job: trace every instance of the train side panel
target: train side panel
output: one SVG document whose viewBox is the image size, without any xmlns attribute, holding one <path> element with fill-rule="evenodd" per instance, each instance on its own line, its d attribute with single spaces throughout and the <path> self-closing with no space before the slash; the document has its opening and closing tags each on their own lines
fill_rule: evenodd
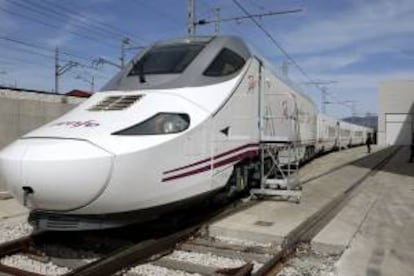
<svg viewBox="0 0 414 276">
<path fill-rule="evenodd" d="M 212 115 L 212 128 L 210 140 L 212 160 L 213 164 L 218 163 L 223 165 L 217 167 L 213 166 L 212 177 L 212 189 L 222 187 L 226 185 L 233 171 L 233 167 L 238 161 L 256 157 L 258 155 L 259 131 L 258 127 L 259 73 L 259 62 L 255 59 L 249 59 L 249 67 L 244 74 L 241 80 L 229 98 L 223 104 L 216 113 Z M 222 157 L 223 153 L 227 155 Z"/>
<path fill-rule="evenodd" d="M 323 152 L 327 152 L 332 150 L 336 148 L 338 143 L 338 134 L 339 134 L 337 126 L 338 122 L 335 118 L 331 118 L 321 113 L 318 116 L 317 132 L 318 134 L 317 142 L 318 148 L 318 152 L 322 153 Z"/>
<path fill-rule="evenodd" d="M 341 148 L 348 148 L 352 143 L 352 133 L 351 135 L 352 129 L 352 125 L 349 123 L 343 121 L 339 121 L 339 145 L 337 145 Z"/>
<path fill-rule="evenodd" d="M 297 92 L 274 75 L 271 70 L 264 68 L 263 73 L 263 87 L 261 101 L 261 122 L 262 130 L 261 137 L 262 141 L 281 142 L 290 142 L 295 141 L 303 147 L 314 147 L 316 140 L 317 109 L 311 101 L 303 95 Z"/>
</svg>

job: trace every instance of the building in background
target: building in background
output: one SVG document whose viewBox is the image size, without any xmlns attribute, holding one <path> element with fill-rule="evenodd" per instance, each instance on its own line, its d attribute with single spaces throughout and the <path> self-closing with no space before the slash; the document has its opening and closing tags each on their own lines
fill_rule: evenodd
<svg viewBox="0 0 414 276">
<path fill-rule="evenodd" d="M 4 88 L 0 87 L 0 150 L 4 147 L 26 133 L 62 115 L 72 109 L 77 105 L 83 102 L 86 98 L 74 97 L 44 92 L 40 91 L 11 88 Z M 5 181 L 0 174 L 0 198 L 6 189 Z"/>
<path fill-rule="evenodd" d="M 378 125 L 378 143 L 381 145 L 410 145 L 414 130 L 414 80 L 390 80 L 382 83 L 379 88 L 379 102 Z"/>
</svg>

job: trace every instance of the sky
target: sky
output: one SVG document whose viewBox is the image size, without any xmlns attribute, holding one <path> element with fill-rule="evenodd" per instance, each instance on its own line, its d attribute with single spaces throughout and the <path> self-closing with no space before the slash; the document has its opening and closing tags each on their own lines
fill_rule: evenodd
<svg viewBox="0 0 414 276">
<path fill-rule="evenodd" d="M 334 1 L 312 0 L 237 0 L 250 14 L 260 14 L 276 11 L 302 9 L 297 13 L 262 17 L 256 19 L 282 48 L 283 52 L 258 28 L 249 20 L 237 20 L 220 24 L 220 34 L 240 36 L 258 53 L 269 61 L 278 72 L 284 63 L 288 65 L 288 77 L 321 108 L 321 85 L 328 91 L 326 110 L 329 115 L 340 118 L 352 115 L 352 104 L 357 115 L 363 116 L 368 113 L 376 113 L 378 109 L 377 89 L 383 81 L 393 79 L 414 79 L 414 0 L 338 0 Z M 187 0 L 0 0 L 0 84 L 54 92 L 54 48 L 59 47 L 60 66 L 67 69 L 59 78 L 59 92 L 63 93 L 75 89 L 90 90 L 93 76 L 97 92 L 119 69 L 115 65 L 120 64 L 121 42 L 127 38 L 130 42 L 125 56 L 128 60 L 139 51 L 139 46 L 146 46 L 158 40 L 187 36 Z M 214 20 L 214 8 L 220 8 L 220 16 L 224 19 L 245 15 L 232 0 L 195 0 L 197 19 Z M 214 23 L 196 27 L 196 35 L 210 35 L 214 33 Z M 96 62 L 101 58 L 111 63 Z"/>
</svg>

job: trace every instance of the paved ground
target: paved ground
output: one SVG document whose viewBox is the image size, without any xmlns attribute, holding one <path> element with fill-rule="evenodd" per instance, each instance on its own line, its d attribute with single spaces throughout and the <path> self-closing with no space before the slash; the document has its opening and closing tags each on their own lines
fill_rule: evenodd
<svg viewBox="0 0 414 276">
<path fill-rule="evenodd" d="M 365 157 L 368 155 L 365 146 L 361 146 L 348 149 L 330 153 L 326 155 L 320 157 L 305 165 L 300 171 L 300 178 L 302 182 L 306 183 L 331 171 L 336 168 L 339 169 L 345 165 L 349 163 Z M 382 150 L 384 147 L 374 145 L 372 148 L 372 153 L 374 153 Z"/>
<path fill-rule="evenodd" d="M 291 202 L 270 200 L 263 201 L 243 211 L 223 219 L 213 224 L 209 228 L 210 235 L 218 237 L 227 237 L 275 245 L 280 245 L 318 216 L 324 211 L 332 208 L 337 205 L 343 195 L 358 181 L 370 172 L 371 168 L 380 162 L 391 153 L 392 149 L 375 148 L 373 154 L 367 155 L 365 147 L 359 147 L 327 155 L 317 159 L 301 169 L 300 178 L 304 184 L 301 203 L 297 204 Z"/>
<path fill-rule="evenodd" d="M 414 275 L 414 163 L 407 163 L 409 153 L 407 148 L 402 148 L 389 162 L 375 174 L 367 178 L 355 192 L 354 196 L 338 214 L 312 241 L 311 246 L 305 245 L 296 257 L 290 260 L 279 276 L 299 276 L 303 275 L 316 276 L 322 275 L 337 276 L 375 276 Z"/>
<path fill-rule="evenodd" d="M 11 198 L 12 199 L 0 200 L 0 220 L 1 220 L 27 214 L 28 213 L 28 209 L 19 204 L 15 199 Z"/>
<path fill-rule="evenodd" d="M 408 163 L 409 149 L 406 147 L 399 151 L 397 155 L 379 172 L 373 177 L 368 180 L 369 182 L 365 189 L 370 189 L 375 192 L 375 199 L 366 215 L 364 220 L 349 246 L 337 263 L 337 271 L 338 275 L 350 276 L 363 275 L 375 276 L 386 275 L 414 275 L 414 163 Z"/>
</svg>

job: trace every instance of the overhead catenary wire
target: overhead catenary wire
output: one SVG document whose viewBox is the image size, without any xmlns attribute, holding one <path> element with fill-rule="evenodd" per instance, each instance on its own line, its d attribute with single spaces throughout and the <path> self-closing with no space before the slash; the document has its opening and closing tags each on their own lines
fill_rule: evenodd
<svg viewBox="0 0 414 276">
<path fill-rule="evenodd" d="M 296 9 L 292 10 L 280 11 L 261 13 L 262 14 L 251 14 L 244 16 L 238 16 L 234 17 L 217 19 L 213 20 L 200 20 L 195 23 L 201 25 L 208 23 L 227 22 L 253 18 L 260 17 L 260 18 L 268 16 L 279 15 L 294 13 L 301 11 L 301 9 Z"/>
<path fill-rule="evenodd" d="M 36 48 L 32 49 L 32 48 L 27 49 L 25 48 L 14 47 L 7 50 L 27 54 L 33 56 L 37 56 L 43 58 L 40 63 L 38 59 L 32 58 L 21 59 L 14 57 L 6 57 L 10 60 L 13 61 L 14 65 L 18 65 L 20 63 L 28 64 L 41 67 L 46 68 L 53 70 L 53 66 L 54 64 L 53 60 L 55 59 L 52 52 L 49 51 L 50 55 L 48 55 L 42 52 L 36 51 L 35 52 Z M 78 67 L 88 71 L 88 73 L 93 75 L 102 79 L 108 79 L 111 77 L 104 72 L 93 66 L 86 64 L 78 62 L 73 62 L 72 60 L 65 58 L 61 58 L 60 61 L 67 63 L 76 63 Z M 42 50 L 45 52 L 47 50 Z M 49 62 L 46 61 L 49 60 Z"/>
<path fill-rule="evenodd" d="M 181 28 L 177 23 L 179 23 L 182 18 L 172 14 L 173 13 L 167 12 L 169 11 L 165 12 L 163 11 L 165 10 L 157 8 L 150 4 L 148 4 L 152 1 L 140 1 L 139 4 L 136 2 L 138 1 L 134 1 L 133 3 L 139 5 L 140 5 L 139 8 L 143 8 L 140 6 L 142 5 L 146 7 L 164 18 L 166 18 L 170 19 L 168 20 L 177 24 L 177 28 L 178 26 Z"/>
<path fill-rule="evenodd" d="M 1 37 L 0 35 L 0 40 L 8 41 L 20 45 L 25 46 L 31 48 L 29 49 L 16 48 L 12 48 L 9 50 L 19 51 L 35 55 L 44 57 L 50 59 L 54 59 L 53 52 L 54 50 L 45 47 L 37 46 L 33 44 L 22 41 L 21 41 L 6 37 Z M 76 62 L 80 67 L 90 69 L 96 71 L 101 71 L 95 67 L 90 64 L 86 64 L 82 62 Z M 61 58 L 60 60 L 64 62 L 69 62 L 73 60 L 66 58 L 65 58 Z M 68 56 L 76 56 L 69 53 L 68 53 L 63 52 Z M 43 52 L 37 52 L 32 50 L 35 49 L 43 51 Z M 86 61 L 91 62 L 93 61 L 85 58 Z M 46 52 L 51 54 L 49 55 L 45 54 L 44 52 Z"/>
<path fill-rule="evenodd" d="M 311 83 L 323 94 L 330 97 L 335 99 L 335 101 L 331 101 L 331 103 L 333 103 L 340 102 L 339 97 L 335 92 L 335 95 L 331 94 L 333 93 L 328 93 L 325 86 L 321 86 L 318 82 L 312 79 L 306 72 L 294 59 L 276 40 L 255 18 L 251 17 L 251 19 L 259 29 L 263 31 L 265 34 L 274 44 L 291 63 L 296 66 L 300 73 Z M 246 15 L 250 14 L 237 0 L 233 0 L 233 1 Z M 323 104 L 322 104 L 321 108 L 324 109 Z M 329 102 L 327 99 L 324 100 Z"/>
<path fill-rule="evenodd" d="M 46 5 L 40 1 L 35 2 L 31 1 L 4 0 L 10 2 L 23 8 L 30 11 L 48 18 L 49 20 L 53 17 L 53 20 L 60 21 L 64 18 L 68 19 L 67 20 L 66 24 L 87 31 L 88 33 L 98 37 L 102 37 L 102 39 L 112 40 L 117 39 L 121 39 L 125 37 L 125 33 L 115 32 L 107 28 L 103 28 L 103 27 L 95 23 L 75 11 L 71 12 L 63 12 L 58 10 L 50 5 Z"/>
<path fill-rule="evenodd" d="M 263 11 L 266 10 L 265 7 L 259 4 L 254 0 L 249 0 L 247 1 L 251 4 L 250 5 L 255 7 L 258 8 L 258 9 Z"/>
<path fill-rule="evenodd" d="M 65 25 L 69 29 L 64 32 L 69 33 L 91 40 L 96 43 L 110 45 L 102 42 L 104 36 L 109 38 L 119 49 L 119 41 L 115 42 L 109 37 L 114 37 L 125 38 L 125 32 L 107 30 L 103 27 L 97 27 L 102 31 L 96 32 L 92 32 L 87 29 L 100 23 L 95 23 L 89 24 L 85 23 L 81 30 L 76 29 L 80 22 L 91 21 L 90 19 L 79 15 L 77 11 L 75 17 L 78 22 L 73 23 L 65 18 L 71 18 L 70 12 L 53 13 L 55 8 L 44 6 L 45 2 L 33 3 L 33 1 L 17 1 L 4 0 L 12 3 L 18 6 L 8 5 L 4 5 L 0 6 L 0 10 L 7 14 L 10 14 L 20 20 L 26 20 L 55 29 L 60 28 L 62 22 L 67 21 Z M 12 37 L 0 35 L 0 42 L 5 45 L 4 49 L 20 53 L 16 55 L 11 52 L 11 56 L 18 56 L 23 57 L 28 56 L 24 59 L 13 59 L 14 66 L 18 66 L 18 63 L 25 63 L 52 69 L 54 67 L 45 65 L 46 64 L 54 65 L 47 60 L 53 61 L 53 49 L 41 45 L 37 45 L 26 39 L 16 39 Z M 79 64 L 81 68 L 87 69 L 90 74 L 102 79 L 108 79 L 106 72 L 110 74 L 108 70 L 104 70 L 104 75 L 97 73 L 103 69 L 98 68 L 92 64 L 93 58 L 88 58 L 72 52 L 64 51 L 60 51 L 63 56 L 59 59 L 63 63 L 67 63 L 76 59 L 76 64 Z M 12 43 L 19 47 L 9 46 L 11 44 L 4 44 L 5 42 Z M 61 19 L 58 23 L 57 21 L 61 14 Z M 36 62 L 43 60 L 42 63 Z M 131 39 L 132 35 L 127 38 Z M 85 74 L 84 70 L 81 74 Z M 46 18 L 51 20 L 43 19 Z"/>
<path fill-rule="evenodd" d="M 235 33 L 239 36 L 242 37 L 245 35 L 237 27 L 239 21 L 230 21 L 229 24 L 225 24 L 224 26 L 225 26 L 224 28 L 228 27 L 229 28 Z M 199 2 L 204 6 L 204 8 L 210 11 L 210 13 L 216 8 L 214 7 L 204 0 L 200 0 Z M 255 46 L 257 46 L 256 42 L 255 41 L 251 41 L 250 43 Z M 220 10 L 223 11 L 223 9 Z"/>
<path fill-rule="evenodd" d="M 32 17 L 25 14 L 13 11 L 11 11 L 0 6 L 0 10 L 11 15 L 18 16 L 23 19 L 30 21 L 35 22 L 41 25 L 43 25 L 47 27 L 55 29 L 60 28 L 58 25 L 52 24 L 49 23 L 41 20 L 35 17 Z M 102 41 L 101 42 L 99 38 L 88 35 L 75 31 L 70 30 L 66 30 L 66 32 L 70 33 L 77 36 L 84 38 L 104 46 L 111 48 L 117 47 L 118 45 L 107 42 Z"/>
<path fill-rule="evenodd" d="M 306 72 L 296 61 L 280 44 L 272 35 L 271 33 L 264 28 L 262 24 L 260 24 L 256 18 L 252 17 L 250 13 L 237 1 L 239 0 L 232 0 L 235 5 L 247 16 L 249 16 L 249 18 L 268 38 L 273 44 L 298 70 L 303 76 L 311 82 L 313 81 L 312 79 Z M 315 87 L 321 91 L 322 91 L 320 86 L 319 85 L 315 85 Z"/>
<path fill-rule="evenodd" d="M 96 20 L 89 18 L 84 17 L 86 16 L 78 16 L 78 18 L 87 24 L 89 24 L 95 26 L 100 26 L 101 30 L 103 28 L 114 33 L 118 33 L 118 34 L 131 39 L 142 40 L 142 38 L 136 36 L 129 33 L 124 30 L 123 30 L 116 26 L 111 25 L 107 23 Z M 54 7 L 56 11 L 57 10 L 63 11 L 64 13 L 71 14 L 77 13 L 79 12 L 75 10 L 62 5 L 59 1 L 44 0 L 42 1 L 48 3 L 48 5 Z"/>
<path fill-rule="evenodd" d="M 17 65 L 20 63 L 30 64 L 32 65 L 39 66 L 50 69 L 54 69 L 51 66 L 52 63 L 40 62 L 35 62 L 31 60 L 28 60 L 15 57 L 1 57 L 2 62 L 3 60 L 12 62 L 12 65 Z"/>
<path fill-rule="evenodd" d="M 23 40 L 13 38 L 5 36 L 0 36 L 0 40 L 6 41 L 20 45 L 36 49 L 38 49 L 50 52 L 51 51 L 53 51 L 54 50 L 47 47 L 44 47 L 23 41 Z M 92 61 L 92 59 L 80 56 L 80 55 L 65 51 L 61 51 L 62 54 L 75 58 L 83 60 L 90 62 Z"/>
<path fill-rule="evenodd" d="M 114 39 L 114 37 L 120 37 L 117 35 L 115 36 L 99 29 L 82 24 L 74 19 L 78 19 L 74 15 L 70 16 L 64 14 L 60 14 L 52 10 L 48 7 L 41 4 L 41 2 L 33 3 L 29 1 L 22 2 L 18 1 L 4 0 L 2 1 L 7 1 L 13 4 L 38 16 L 49 19 L 47 21 L 62 21 L 62 17 L 67 17 L 69 24 L 79 29 L 82 29 L 86 31 L 91 35 L 98 37 L 96 38 L 109 39 Z"/>
<path fill-rule="evenodd" d="M 326 93 L 326 88 L 316 83 L 309 75 L 296 61 L 280 44 L 266 29 L 263 25 L 259 23 L 257 19 L 250 14 L 250 12 L 239 3 L 238 0 L 232 0 L 235 5 L 247 16 L 248 16 L 251 21 L 266 35 L 276 48 L 278 48 L 281 53 L 287 58 L 290 63 L 294 65 L 303 76 L 311 83 L 313 83 L 314 87 L 318 89 L 322 94 L 322 97 L 326 97 L 327 91 Z M 324 104 L 322 104 L 321 108 L 324 109 Z M 338 97 L 334 98 L 338 99 Z M 322 101 L 326 101 L 326 98 L 325 100 Z"/>
<path fill-rule="evenodd" d="M 75 19 L 70 23 L 72 24 L 91 31 L 104 36 L 113 37 L 119 38 L 124 36 L 124 34 L 121 34 L 102 27 L 98 25 L 93 24 L 93 22 L 88 22 L 79 12 L 65 13 L 58 10 L 49 5 L 44 5 L 43 1 L 39 1 L 35 2 L 26 0 L 20 4 L 28 5 L 36 9 L 41 12 L 46 12 L 46 15 L 51 15 L 60 18 L 65 17 L 69 19 Z M 13 1 L 14 2 L 17 0 Z"/>
<path fill-rule="evenodd" d="M 40 57 L 44 59 L 53 59 L 53 56 L 34 51 L 35 50 L 28 49 L 14 48 L 10 48 L 12 49 L 8 49 L 8 51 L 12 51 L 21 53 L 22 52 L 26 53 L 24 54 L 34 55 Z"/>
<path fill-rule="evenodd" d="M 212 13 L 213 10 L 214 12 L 215 7 L 211 6 L 210 4 L 203 0 L 200 0 L 199 2 L 206 10 L 203 12 L 204 13 L 199 15 L 202 16 L 211 15 Z"/>
<path fill-rule="evenodd" d="M 276 40 L 258 21 L 258 20 L 251 16 L 251 14 L 236 0 L 232 0 L 235 4 L 237 6 L 242 10 L 245 15 L 249 17 L 250 20 L 262 31 L 269 39 L 282 53 L 291 63 L 295 65 L 300 72 L 308 79 L 311 81 L 311 79 L 309 76 L 296 61 Z"/>
</svg>

